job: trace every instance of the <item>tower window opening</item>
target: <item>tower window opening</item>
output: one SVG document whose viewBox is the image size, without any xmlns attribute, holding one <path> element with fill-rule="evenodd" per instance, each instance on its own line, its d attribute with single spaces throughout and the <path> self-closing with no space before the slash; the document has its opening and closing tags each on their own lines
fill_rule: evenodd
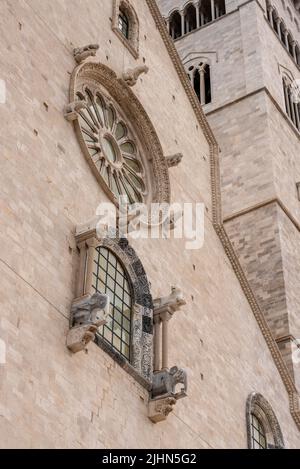
<svg viewBox="0 0 300 469">
<path fill-rule="evenodd" d="M 183 32 L 182 31 L 182 22 L 180 13 L 177 11 L 173 13 L 170 19 L 170 34 L 171 36 L 174 40 L 182 36 Z"/>
<path fill-rule="evenodd" d="M 206 63 L 201 62 L 196 65 L 188 66 L 188 76 L 190 80 L 196 94 L 202 106 L 211 102 L 211 85 L 210 66 Z"/>
<path fill-rule="evenodd" d="M 292 85 L 288 80 L 284 78 L 283 81 L 284 99 L 285 103 L 286 113 L 289 118 L 297 129 L 300 131 L 300 104 L 298 101 L 297 96 L 294 96 L 297 94 L 297 90 L 293 90 Z"/>
<path fill-rule="evenodd" d="M 196 8 L 192 4 L 187 7 L 185 15 L 185 33 L 188 33 L 196 29 L 197 27 L 197 21 L 196 12 Z"/>
</svg>

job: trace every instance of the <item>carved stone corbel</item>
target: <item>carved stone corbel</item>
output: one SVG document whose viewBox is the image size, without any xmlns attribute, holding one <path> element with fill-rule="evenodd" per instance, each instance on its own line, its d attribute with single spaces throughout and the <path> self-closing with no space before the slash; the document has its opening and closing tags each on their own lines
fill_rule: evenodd
<svg viewBox="0 0 300 469">
<path fill-rule="evenodd" d="M 129 69 L 125 72 L 124 72 L 122 77 L 125 82 L 126 82 L 128 86 L 132 87 L 135 86 L 140 75 L 144 73 L 147 74 L 149 70 L 149 68 L 145 65 L 141 65 L 143 66 L 137 66 L 137 67 L 133 69 Z"/>
<path fill-rule="evenodd" d="M 89 57 L 93 57 L 95 56 L 98 49 L 99 49 L 99 45 L 97 44 L 91 44 L 78 48 L 74 48 L 73 53 L 75 60 L 78 64 L 80 64 Z"/>
<path fill-rule="evenodd" d="M 68 104 L 64 109 L 64 116 L 66 120 L 70 122 L 73 121 L 78 118 L 78 112 L 82 109 L 86 107 L 86 105 L 85 101 L 81 100 L 79 100 Z"/>
<path fill-rule="evenodd" d="M 164 370 L 154 373 L 153 378 L 153 385 L 148 410 L 148 416 L 151 421 L 155 423 L 165 420 L 179 399 L 187 396 L 187 376 L 186 371 L 175 366 L 168 370 Z M 179 391 L 176 390 L 178 383 L 183 385 Z"/>
<path fill-rule="evenodd" d="M 94 339 L 99 327 L 106 324 L 109 313 L 109 307 L 110 301 L 108 295 L 104 294 L 96 293 L 92 295 L 88 295 L 75 299 L 72 304 L 71 311 L 71 322 L 72 326 L 67 335 L 67 347 L 74 353 L 85 350 L 88 343 Z"/>
<path fill-rule="evenodd" d="M 149 404 L 148 415 L 149 418 L 153 423 L 157 423 L 165 420 L 173 409 L 173 407 L 176 403 L 176 399 L 173 397 L 168 396 L 168 397 L 150 400 Z"/>
<path fill-rule="evenodd" d="M 175 153 L 177 154 L 167 156 L 165 157 L 167 162 L 167 164 L 169 168 L 178 166 L 180 163 L 183 157 L 183 154 L 181 153 Z"/>
</svg>

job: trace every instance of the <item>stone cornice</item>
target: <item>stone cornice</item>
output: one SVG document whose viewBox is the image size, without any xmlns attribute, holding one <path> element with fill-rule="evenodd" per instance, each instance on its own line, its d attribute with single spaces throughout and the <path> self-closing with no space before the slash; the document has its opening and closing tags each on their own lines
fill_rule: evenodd
<svg viewBox="0 0 300 469">
<path fill-rule="evenodd" d="M 206 113 L 206 116 L 209 116 L 219 111 L 221 111 L 242 101 L 262 92 L 265 92 L 272 102 L 281 115 L 285 120 L 299 140 L 300 138 L 300 133 L 279 104 L 278 103 L 271 93 L 268 88 L 264 86 L 257 89 L 247 94 L 238 97 L 234 100 L 227 103 Z"/>
<path fill-rule="evenodd" d="M 271 204 L 275 203 L 279 206 L 295 227 L 300 233 L 300 224 L 290 211 L 280 199 L 276 197 L 275 197 L 260 202 L 251 206 L 245 208 L 237 212 L 235 212 L 225 217 L 224 216 L 223 222 L 226 223 L 234 219 Z"/>
<path fill-rule="evenodd" d="M 298 391 L 285 363 L 274 338 L 245 275 L 222 222 L 220 180 L 219 157 L 219 149 L 218 145 L 188 78 L 174 44 L 168 32 L 155 0 L 146 0 L 147 4 L 171 59 L 196 116 L 210 147 L 211 184 L 212 196 L 212 203 L 213 225 L 218 235 L 251 308 L 267 344 L 289 396 L 290 412 L 299 430 L 300 430 L 300 404 Z"/>
</svg>

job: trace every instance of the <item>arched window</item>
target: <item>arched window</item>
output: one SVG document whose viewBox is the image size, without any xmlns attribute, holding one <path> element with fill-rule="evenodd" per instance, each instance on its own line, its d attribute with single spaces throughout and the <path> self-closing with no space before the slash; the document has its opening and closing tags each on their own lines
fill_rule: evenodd
<svg viewBox="0 0 300 469">
<path fill-rule="evenodd" d="M 288 50 L 291 56 L 293 56 L 293 39 L 290 33 L 288 33 L 287 38 L 287 42 Z"/>
<path fill-rule="evenodd" d="M 252 449 L 267 449 L 267 445 L 266 434 L 263 426 L 261 422 L 256 416 L 255 414 L 251 413 L 251 445 Z"/>
<path fill-rule="evenodd" d="M 198 63 L 188 66 L 188 76 L 202 106 L 211 102 L 211 85 L 210 68 L 209 64 L 202 62 L 198 62 Z"/>
<path fill-rule="evenodd" d="M 279 19 L 278 15 L 275 9 L 273 7 L 272 12 L 272 24 L 275 32 L 279 37 L 279 31 L 277 25 L 277 23 Z"/>
<path fill-rule="evenodd" d="M 120 8 L 119 15 L 118 26 L 123 35 L 126 39 L 129 39 L 129 21 L 127 16 Z"/>
<path fill-rule="evenodd" d="M 300 97 L 300 92 L 299 88 L 295 85 L 293 86 L 294 82 L 285 76 L 283 79 L 283 83 L 284 99 L 285 103 L 286 113 L 297 129 L 300 131 L 300 105 L 299 101 Z"/>
<path fill-rule="evenodd" d="M 108 230 L 99 228 L 98 219 L 86 224 L 80 225 L 76 228 L 75 238 L 79 254 L 75 297 L 71 307 L 70 330 L 78 331 L 78 326 L 86 326 L 80 337 L 81 330 L 69 339 L 69 348 L 75 352 L 83 350 L 85 342 L 93 340 L 99 347 L 142 384 L 148 386 L 152 376 L 153 368 L 153 302 L 146 273 L 142 264 L 134 249 L 130 246 L 126 238 L 120 238 L 113 227 Z M 100 296 L 107 295 L 109 299 L 109 310 L 102 324 L 98 330 L 94 328 L 94 320 L 88 311 L 89 306 Z"/>
<path fill-rule="evenodd" d="M 129 50 L 136 59 L 138 58 L 139 40 L 139 23 L 137 15 L 129 0 L 113 0 L 113 6 L 112 29 L 116 33 L 123 43 Z"/>
<path fill-rule="evenodd" d="M 176 11 L 171 15 L 170 20 L 170 34 L 171 36 L 174 40 L 182 36 L 183 32 L 182 31 L 182 22 L 180 13 L 177 11 Z"/>
<path fill-rule="evenodd" d="M 246 411 L 248 445 L 249 449 L 261 449 L 284 448 L 284 441 L 278 420 L 271 406 L 265 398 L 261 394 L 255 393 L 251 393 L 247 400 Z"/>
<path fill-rule="evenodd" d="M 200 26 L 202 26 L 212 21 L 213 15 L 212 11 L 211 2 L 209 1 L 204 1 L 200 3 Z"/>
<path fill-rule="evenodd" d="M 281 41 L 284 45 L 285 47 L 286 45 L 285 40 L 286 28 L 283 22 L 281 20 L 280 25 L 280 37 Z"/>
<path fill-rule="evenodd" d="M 196 9 L 194 5 L 192 4 L 191 4 L 186 8 L 185 15 L 185 33 L 188 33 L 196 29 L 197 28 Z"/>
<path fill-rule="evenodd" d="M 225 0 L 215 0 L 215 18 L 218 18 L 224 15 L 225 15 L 226 11 Z"/>
<path fill-rule="evenodd" d="M 99 246 L 95 251 L 93 279 L 92 287 L 96 292 L 109 294 L 110 302 L 110 313 L 108 322 L 100 329 L 99 334 L 115 349 L 128 360 L 130 360 L 131 344 L 132 308 L 132 289 L 128 275 L 124 268 L 113 252 L 103 246 Z"/>
</svg>

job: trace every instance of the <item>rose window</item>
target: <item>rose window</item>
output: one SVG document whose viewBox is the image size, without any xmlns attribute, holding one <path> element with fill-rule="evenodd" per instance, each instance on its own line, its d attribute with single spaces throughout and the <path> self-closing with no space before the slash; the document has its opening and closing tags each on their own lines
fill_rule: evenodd
<svg viewBox="0 0 300 469">
<path fill-rule="evenodd" d="M 89 87 L 85 87 L 83 92 L 77 92 L 77 98 L 85 102 L 85 106 L 78 112 L 79 116 L 78 121 L 84 142 L 91 158 L 109 191 L 117 199 L 122 195 L 127 196 L 129 203 L 144 202 L 148 192 L 145 171 L 138 146 L 137 139 L 117 109 L 108 98 L 98 91 L 92 92 Z"/>
</svg>

